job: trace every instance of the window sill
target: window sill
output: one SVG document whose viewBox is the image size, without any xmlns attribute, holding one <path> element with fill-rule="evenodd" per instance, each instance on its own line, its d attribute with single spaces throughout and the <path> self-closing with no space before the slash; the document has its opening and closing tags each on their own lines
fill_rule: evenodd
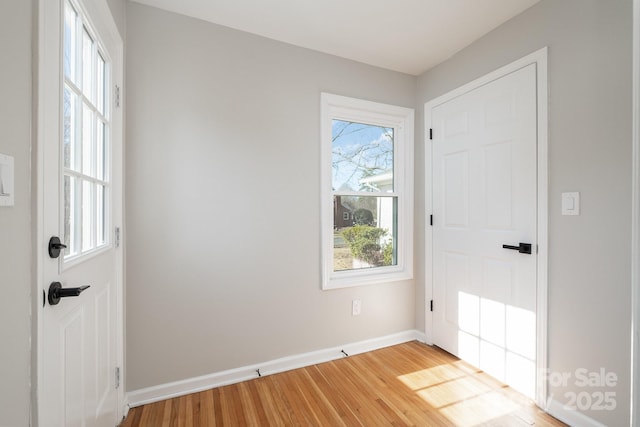
<svg viewBox="0 0 640 427">
<path fill-rule="evenodd" d="M 413 272 L 403 269 L 395 267 L 387 268 L 376 268 L 374 273 L 366 270 L 355 270 L 329 273 L 328 278 L 323 280 L 322 289 L 327 290 L 347 288 L 374 284 L 395 282 L 414 279 Z"/>
</svg>

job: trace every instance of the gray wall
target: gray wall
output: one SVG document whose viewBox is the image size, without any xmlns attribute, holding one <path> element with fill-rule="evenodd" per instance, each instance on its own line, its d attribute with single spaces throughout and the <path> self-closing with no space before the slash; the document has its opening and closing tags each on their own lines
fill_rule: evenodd
<svg viewBox="0 0 640 427">
<path fill-rule="evenodd" d="M 409 107 L 415 106 L 415 77 L 380 69 L 299 48 L 130 2 L 127 9 L 127 126 L 126 173 L 127 387 L 128 391 L 277 358 L 413 329 L 415 324 L 413 281 L 329 291 L 320 290 L 319 144 L 320 92 L 324 91 Z M 351 299 L 362 298 L 362 316 L 351 317 Z"/>
<path fill-rule="evenodd" d="M 632 1 L 572 0 L 543 0 L 537 5 L 497 29 L 418 79 L 418 117 L 421 121 L 423 103 L 540 48 L 549 46 L 549 163 L 550 167 L 549 212 L 549 366 L 553 371 L 574 373 L 577 367 L 597 372 L 601 366 L 618 374 L 617 411 L 591 411 L 587 415 L 607 425 L 628 425 L 630 360 L 630 290 L 631 98 L 631 65 Z M 560 194 L 566 191 L 581 191 L 581 215 L 577 217 L 561 216 Z M 416 297 L 417 327 L 424 327 L 422 279 L 418 277 Z M 577 392 L 594 390 L 572 387 L 575 381 L 569 381 L 569 387 L 549 390 L 560 403 L 567 403 L 563 393 L 569 390 Z M 425 173 L 418 161 L 417 183 L 421 183 Z M 422 158 L 424 152 L 422 144 L 417 144 L 416 158 Z"/>
<path fill-rule="evenodd" d="M 0 310 L 0 426 L 28 426 L 30 406 L 30 367 L 31 359 L 30 346 L 31 244 L 31 164 L 30 160 L 31 120 L 31 72 L 32 4 L 30 0 L 10 0 L 0 2 L 0 51 L 2 55 L 2 66 L 0 70 L 0 92 L 4 98 L 0 105 L 0 153 L 13 156 L 15 164 L 15 207 L 0 207 L 0 288 L 2 292 L 2 304 Z"/>
<path fill-rule="evenodd" d="M 123 40 L 125 39 L 126 21 L 126 8 L 127 0 L 107 0 L 110 10 L 115 22 L 119 32 Z"/>
</svg>

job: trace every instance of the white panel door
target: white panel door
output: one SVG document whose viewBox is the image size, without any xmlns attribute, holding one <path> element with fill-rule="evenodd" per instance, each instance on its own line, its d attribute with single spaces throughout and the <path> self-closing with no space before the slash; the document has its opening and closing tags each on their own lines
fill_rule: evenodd
<svg viewBox="0 0 640 427">
<path fill-rule="evenodd" d="M 116 104 L 115 84 L 122 79 L 122 47 L 105 0 L 40 0 L 40 6 L 39 123 L 39 239 L 42 243 L 39 256 L 43 300 L 40 309 L 38 392 L 38 421 L 40 426 L 115 426 L 121 415 L 116 367 L 121 355 L 121 279 L 122 252 L 114 240 L 113 230 L 122 222 L 122 164 L 121 157 L 122 113 Z M 49 243 L 52 236 L 58 237 L 62 246 L 51 249 Z"/>
<path fill-rule="evenodd" d="M 535 393 L 536 365 L 536 217 L 537 213 L 536 172 L 537 135 L 536 108 L 536 65 L 532 64 L 437 106 L 432 111 L 433 143 L 433 319 L 434 343 L 533 398 Z M 520 248 L 520 243 L 532 244 L 531 254 L 503 247 L 505 245 Z"/>
</svg>

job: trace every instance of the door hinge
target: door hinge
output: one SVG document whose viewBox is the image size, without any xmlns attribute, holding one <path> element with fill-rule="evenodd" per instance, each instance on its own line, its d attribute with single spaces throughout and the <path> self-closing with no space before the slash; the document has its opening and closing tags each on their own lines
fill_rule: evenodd
<svg viewBox="0 0 640 427">
<path fill-rule="evenodd" d="M 120 367 L 116 367 L 115 370 L 115 387 L 117 390 L 120 386 Z"/>
<path fill-rule="evenodd" d="M 433 215 L 430 215 L 430 226 L 433 226 Z"/>
<path fill-rule="evenodd" d="M 432 140 L 433 140 L 433 130 L 434 129 L 430 128 L 429 133 L 429 139 Z"/>
<path fill-rule="evenodd" d="M 119 248 L 120 246 L 120 227 L 115 227 L 114 236 L 114 244 L 115 248 Z"/>
<path fill-rule="evenodd" d="M 115 85 L 114 100 L 115 105 L 118 109 L 120 106 L 120 87 L 117 85 Z"/>
<path fill-rule="evenodd" d="M 433 312 L 433 300 L 430 300 L 430 311 Z"/>
</svg>

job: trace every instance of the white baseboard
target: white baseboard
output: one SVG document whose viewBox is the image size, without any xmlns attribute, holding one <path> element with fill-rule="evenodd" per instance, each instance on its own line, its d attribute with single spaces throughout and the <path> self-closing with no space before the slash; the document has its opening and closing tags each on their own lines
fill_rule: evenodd
<svg viewBox="0 0 640 427">
<path fill-rule="evenodd" d="M 547 407 L 543 408 L 552 416 L 565 423 L 573 427 L 606 427 L 605 425 L 595 420 L 576 410 L 572 410 L 565 408 L 565 405 L 552 398 L 550 398 L 547 403 Z"/>
<path fill-rule="evenodd" d="M 339 359 L 345 357 L 341 350 L 344 350 L 349 356 L 415 340 L 425 342 L 426 338 L 425 333 L 415 330 L 409 330 L 404 332 L 335 347 L 286 357 L 248 366 L 228 370 L 197 377 L 128 392 L 125 399 L 127 408 L 137 407 L 142 405 L 189 394 L 217 387 L 236 383 L 256 378 L 258 368 L 262 376 L 268 375 Z"/>
</svg>

